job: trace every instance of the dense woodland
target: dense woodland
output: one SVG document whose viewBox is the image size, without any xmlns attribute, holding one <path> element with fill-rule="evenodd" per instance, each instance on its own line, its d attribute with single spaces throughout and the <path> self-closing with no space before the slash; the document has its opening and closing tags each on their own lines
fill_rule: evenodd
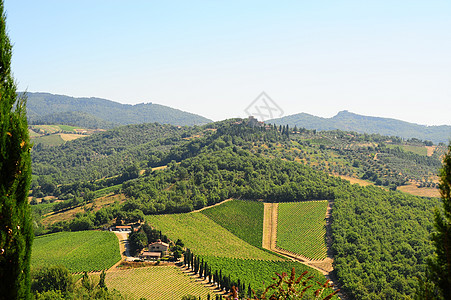
<svg viewBox="0 0 451 300">
<path fill-rule="evenodd" d="M 300 161 L 316 169 L 333 174 L 346 175 L 371 181 L 378 185 L 386 186 L 392 189 L 410 182 L 418 183 L 422 186 L 436 187 L 437 171 L 440 165 L 440 157 L 444 152 L 445 146 L 436 147 L 431 157 L 408 151 L 409 147 L 420 150 L 430 143 L 414 139 L 407 141 L 395 137 L 361 134 L 340 131 L 318 132 L 311 130 L 271 126 L 271 130 L 241 126 L 234 121 L 213 123 L 202 127 L 179 127 L 154 123 L 121 127 L 74 141 L 68 142 L 60 146 L 45 146 L 37 143 L 32 152 L 33 166 L 33 196 L 40 198 L 46 195 L 61 196 L 61 190 L 56 187 L 62 184 L 74 183 L 84 188 L 92 184 L 91 191 L 109 186 L 114 182 L 99 182 L 99 179 L 119 176 L 131 167 L 142 169 L 166 165 L 172 160 L 178 161 L 195 155 L 205 146 L 220 148 L 226 143 L 240 146 L 244 149 L 271 158 L 279 158 L 291 161 Z M 62 188 L 68 191 L 72 188 Z"/>
<path fill-rule="evenodd" d="M 157 122 L 182 126 L 208 123 L 212 121 L 202 116 L 161 105 L 150 103 L 144 103 L 133 105 L 122 104 L 105 99 L 95 98 L 76 98 L 68 96 L 45 93 L 34 93 L 26 92 L 28 98 L 27 111 L 28 120 L 30 124 L 48 124 L 52 121 L 61 124 L 83 127 L 89 125 L 88 128 L 110 128 L 114 126 Z"/>
<path fill-rule="evenodd" d="M 353 299 L 389 299 L 414 295 L 417 275 L 424 273 L 427 257 L 433 252 L 429 236 L 432 229 L 432 209 L 439 204 L 438 199 L 415 197 L 392 190 L 410 180 L 431 177 L 434 169 L 439 167 L 438 153 L 430 157 L 403 150 L 404 140 L 376 135 L 363 135 L 338 131 L 323 133 L 284 126 L 253 126 L 242 120 L 229 120 L 201 127 L 185 128 L 154 124 L 122 127 L 55 147 L 34 149 L 33 158 L 36 165 L 34 187 L 43 194 L 50 191 L 43 182 L 53 187 L 53 194 L 69 200 L 52 205 L 55 211 L 85 204 L 93 199 L 95 192 L 110 187 L 125 194 L 128 199 L 123 203 L 115 203 L 95 211 L 86 210 L 71 221 L 58 222 L 39 231 L 83 230 L 97 228 L 116 222 L 117 224 L 143 221 L 146 214 L 183 213 L 214 204 L 229 198 L 276 202 L 324 199 L 334 201 L 332 232 L 335 269 L 342 289 Z M 359 187 L 329 173 L 353 175 L 370 180 L 384 187 Z M 142 238 L 150 239 L 147 233 L 140 233 Z M 414 143 L 426 145 L 422 141 L 414 140 Z M 153 169 L 164 164 L 165 168 Z M 388 139 L 393 143 L 387 147 Z M 376 152 L 379 159 L 374 159 Z"/>
</svg>

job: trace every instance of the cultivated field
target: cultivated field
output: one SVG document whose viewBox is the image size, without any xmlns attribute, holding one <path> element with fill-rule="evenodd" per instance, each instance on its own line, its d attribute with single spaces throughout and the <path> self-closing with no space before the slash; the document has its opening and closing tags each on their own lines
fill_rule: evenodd
<svg viewBox="0 0 451 300">
<path fill-rule="evenodd" d="M 263 217 L 263 202 L 250 201 L 233 200 L 211 208 L 202 211 L 201 213 L 205 215 L 238 237 L 252 245 L 257 247 L 261 247 L 262 243 Z"/>
<path fill-rule="evenodd" d="M 106 278 L 106 284 L 109 290 L 115 289 L 121 292 L 122 295 L 134 299 L 139 299 L 143 297 L 147 299 L 157 300 L 180 299 L 184 296 L 190 294 L 205 300 L 209 293 L 214 300 L 214 290 L 207 286 L 204 282 L 193 276 L 186 274 L 178 267 L 172 265 L 170 266 L 156 266 L 121 270 L 107 273 Z"/>
<path fill-rule="evenodd" d="M 147 222 L 161 231 L 173 240 L 180 239 L 184 242 L 186 247 L 190 248 L 195 254 L 201 255 L 263 260 L 280 260 L 280 258 L 255 247 L 247 243 L 216 223 L 206 216 L 201 213 L 189 213 L 185 214 L 155 215 L 146 216 Z"/>
<path fill-rule="evenodd" d="M 50 135 L 40 136 L 36 137 L 31 140 L 35 145 L 40 144 L 47 146 L 55 146 L 63 144 L 65 142 L 60 135 L 56 134 L 52 134 Z"/>
<path fill-rule="evenodd" d="M 297 262 L 291 261 L 262 261 L 212 257 L 205 257 L 205 259 L 213 270 L 222 270 L 223 274 L 228 274 L 231 278 L 232 281 L 240 279 L 240 281 L 245 283 L 247 289 L 249 283 L 255 291 L 260 290 L 264 290 L 266 287 L 274 282 L 273 278 L 276 277 L 276 273 L 282 274 L 284 272 L 290 275 L 292 268 L 295 268 L 297 279 L 304 271 L 308 271 L 308 275 L 304 277 L 306 278 L 313 275 L 314 277 L 309 283 L 314 285 L 310 288 L 311 294 L 320 287 L 319 286 L 316 281 L 323 283 L 326 281 L 325 277 L 317 271 L 307 266 Z M 323 295 L 328 295 L 334 291 L 330 289 L 325 291 Z"/>
<path fill-rule="evenodd" d="M 121 259 L 118 240 L 114 233 L 101 231 L 81 231 L 79 232 L 62 232 L 36 237 L 33 243 L 31 263 L 32 268 L 37 268 L 47 265 L 64 265 L 70 272 L 97 271 L 108 269 Z"/>
<path fill-rule="evenodd" d="M 310 259 L 318 260 L 325 259 L 327 255 L 327 249 L 325 239 L 326 231 L 325 227 L 326 223 L 325 219 L 328 202 L 324 201 L 291 202 L 287 203 L 279 203 L 278 210 L 277 237 L 277 247 L 298 254 L 302 255 Z"/>
</svg>

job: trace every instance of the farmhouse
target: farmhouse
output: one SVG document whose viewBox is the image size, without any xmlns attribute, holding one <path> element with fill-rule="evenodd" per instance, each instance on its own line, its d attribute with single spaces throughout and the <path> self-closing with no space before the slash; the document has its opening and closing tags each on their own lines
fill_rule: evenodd
<svg viewBox="0 0 451 300">
<path fill-rule="evenodd" d="M 152 260 L 157 260 L 161 257 L 161 253 L 160 252 L 156 252 L 144 251 L 138 255 L 141 260 L 147 260 L 145 261 Z"/>
<path fill-rule="evenodd" d="M 163 255 L 167 254 L 168 248 L 169 248 L 169 244 L 165 243 L 160 240 L 159 240 L 156 242 L 152 243 L 148 245 L 149 252 L 158 252 L 162 254 Z"/>
<path fill-rule="evenodd" d="M 110 231 L 115 231 L 130 232 L 132 231 L 132 227 L 130 226 L 114 226 L 110 228 Z"/>
</svg>

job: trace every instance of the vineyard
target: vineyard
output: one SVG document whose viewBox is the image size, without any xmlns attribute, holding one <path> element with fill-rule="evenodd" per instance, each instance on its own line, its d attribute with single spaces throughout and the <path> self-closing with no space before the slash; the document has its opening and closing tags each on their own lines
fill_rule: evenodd
<svg viewBox="0 0 451 300">
<path fill-rule="evenodd" d="M 185 246 L 189 248 L 198 255 L 227 257 L 232 258 L 254 259 L 261 260 L 281 260 L 279 257 L 275 256 L 247 243 L 213 221 L 201 213 L 189 213 L 187 214 L 153 215 L 146 216 L 146 220 L 151 226 L 155 227 L 163 232 L 172 240 L 180 239 L 185 242 Z"/>
<path fill-rule="evenodd" d="M 182 272 L 181 268 L 174 266 L 156 266 L 154 267 L 136 268 L 112 272 L 108 272 L 106 278 L 106 284 L 109 290 L 115 289 L 121 292 L 121 294 L 132 299 L 138 299 L 142 298 L 151 299 L 159 299 L 163 300 L 170 299 L 180 299 L 184 296 L 190 294 L 205 300 L 209 293 L 214 300 L 214 291 L 205 284 L 198 281 L 198 278 L 190 276 Z"/>
<path fill-rule="evenodd" d="M 307 202 L 301 202 L 279 203 L 277 231 L 277 247 L 298 254 L 302 255 L 310 259 L 317 260 L 325 259 L 327 254 L 325 238 L 326 231 L 325 226 L 325 217 L 328 203 L 325 201 L 309 201 Z"/>
<path fill-rule="evenodd" d="M 97 271 L 109 268 L 121 259 L 119 248 L 118 240 L 114 233 L 97 231 L 81 231 L 77 232 L 64 232 L 46 235 L 35 238 L 33 243 L 31 263 L 33 269 L 48 265 L 64 265 L 70 272 Z"/>
<path fill-rule="evenodd" d="M 262 243 L 263 217 L 263 202 L 247 201 L 233 200 L 211 208 L 202 211 L 202 213 L 238 237 L 252 245 L 257 247 L 261 247 Z"/>
<path fill-rule="evenodd" d="M 263 291 L 266 287 L 274 282 L 273 278 L 276 277 L 275 273 L 282 274 L 283 271 L 289 274 L 294 266 L 297 276 L 300 276 L 304 271 L 308 271 L 308 276 L 315 276 L 308 284 L 312 284 L 311 291 L 316 291 L 319 287 L 318 282 L 323 283 L 327 280 L 319 272 L 300 263 L 289 261 L 263 261 L 239 259 L 212 257 L 203 257 L 208 263 L 212 270 L 222 270 L 223 274 L 228 274 L 232 280 L 240 280 L 245 283 L 246 287 L 250 284 L 254 291 Z M 327 295 L 333 292 L 332 288 L 324 291 L 324 295 Z M 330 299 L 339 299 L 334 297 Z"/>
</svg>

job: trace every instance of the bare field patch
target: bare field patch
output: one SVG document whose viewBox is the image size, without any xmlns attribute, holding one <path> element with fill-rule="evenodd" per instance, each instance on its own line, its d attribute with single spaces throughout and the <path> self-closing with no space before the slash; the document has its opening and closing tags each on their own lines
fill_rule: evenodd
<svg viewBox="0 0 451 300">
<path fill-rule="evenodd" d="M 165 166 L 161 166 L 153 168 L 152 167 L 152 171 L 156 170 L 160 170 L 168 168 L 167 167 L 167 165 L 163 165 Z"/>
<path fill-rule="evenodd" d="M 440 197 L 440 194 L 438 189 L 425 187 L 421 188 L 413 184 L 408 184 L 410 185 L 401 186 L 396 189 L 398 190 L 415 196 L 428 197 Z"/>
<path fill-rule="evenodd" d="M 62 141 L 69 141 L 84 137 L 86 137 L 86 135 L 74 134 L 69 134 L 63 133 L 58 135 L 64 140 Z"/>
<path fill-rule="evenodd" d="M 335 175 L 333 176 L 338 176 L 343 179 L 349 181 L 350 181 L 351 184 L 358 184 L 362 186 L 375 185 L 372 183 L 361 179 L 350 177 L 351 176 L 339 175 Z"/>
<path fill-rule="evenodd" d="M 427 156 L 429 156 L 429 157 L 433 155 L 435 151 L 436 147 L 437 146 L 425 146 L 425 147 L 427 151 Z"/>
</svg>

